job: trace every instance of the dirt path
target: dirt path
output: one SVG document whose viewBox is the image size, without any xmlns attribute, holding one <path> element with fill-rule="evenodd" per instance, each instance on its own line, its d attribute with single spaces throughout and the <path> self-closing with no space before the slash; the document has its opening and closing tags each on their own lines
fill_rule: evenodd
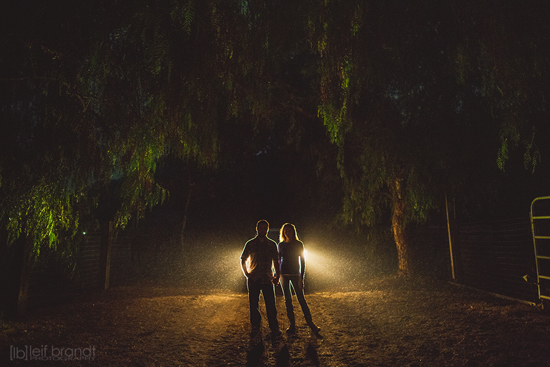
<svg viewBox="0 0 550 367">
<path fill-rule="evenodd" d="M 117 287 L 102 295 L 94 295 L 61 305 L 37 310 L 24 321 L 0 323 L 0 365 L 42 366 L 323 366 L 550 366 L 550 317 L 531 306 L 490 296 L 444 283 L 404 282 L 398 279 L 388 278 L 332 292 L 322 292 L 306 295 L 315 319 L 322 328 L 322 339 L 313 335 L 302 320 L 298 323 L 298 334 L 272 340 L 265 325 L 261 335 L 253 340 L 249 339 L 248 302 L 246 294 L 227 292 L 213 292 L 206 294 L 186 288 Z M 23 360 L 30 356 L 28 347 L 37 348 L 38 358 L 51 357 L 53 352 L 64 348 L 65 356 L 93 349 L 93 360 L 36 361 Z M 283 298 L 279 296 L 277 300 L 279 319 L 283 328 L 287 327 Z"/>
</svg>

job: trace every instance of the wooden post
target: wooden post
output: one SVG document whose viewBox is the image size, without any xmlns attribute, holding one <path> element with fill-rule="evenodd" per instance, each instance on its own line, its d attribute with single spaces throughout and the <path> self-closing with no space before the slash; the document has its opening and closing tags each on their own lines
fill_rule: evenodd
<svg viewBox="0 0 550 367">
<path fill-rule="evenodd" d="M 185 257 L 184 244 L 184 237 L 187 219 L 187 215 L 191 196 L 191 185 L 189 185 L 189 189 L 186 202 L 184 209 L 184 214 L 181 226 L 180 237 L 180 251 L 183 257 L 184 255 Z"/>
<path fill-rule="evenodd" d="M 193 185 L 194 187 L 194 182 L 193 184 L 189 178 L 188 185 L 188 192 L 186 201 L 184 209 L 184 214 L 181 227 L 180 238 L 180 254 L 182 258 L 183 262 L 184 266 L 185 265 L 186 255 L 185 248 L 185 244 L 184 240 L 186 224 L 187 220 L 188 212 L 189 207 L 191 198 L 191 192 Z"/>
<path fill-rule="evenodd" d="M 17 316 L 22 316 L 26 313 L 28 304 L 28 291 L 30 279 L 31 270 L 30 255 L 31 251 L 32 243 L 31 237 L 23 235 L 21 239 L 22 242 L 20 252 L 21 250 L 21 268 L 19 289 L 17 311 Z"/>
<path fill-rule="evenodd" d="M 101 237 L 99 267 L 99 287 L 105 290 L 109 288 L 110 282 L 110 269 L 111 257 L 112 237 L 113 221 L 101 221 Z"/>
<path fill-rule="evenodd" d="M 448 237 L 450 256 L 451 266 L 452 278 L 454 282 L 456 279 L 454 263 L 453 249 L 452 244 L 452 239 L 450 221 L 449 211 L 448 204 L 447 195 L 445 191 L 445 197 L 446 213 L 447 221 Z"/>
</svg>

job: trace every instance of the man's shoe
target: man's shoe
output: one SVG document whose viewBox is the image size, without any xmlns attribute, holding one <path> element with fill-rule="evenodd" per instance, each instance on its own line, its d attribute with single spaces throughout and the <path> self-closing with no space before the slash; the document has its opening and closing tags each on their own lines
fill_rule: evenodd
<svg viewBox="0 0 550 367">
<path fill-rule="evenodd" d="M 292 325 L 285 331 L 290 334 L 294 334 L 296 333 L 296 329 L 295 325 Z"/>
</svg>

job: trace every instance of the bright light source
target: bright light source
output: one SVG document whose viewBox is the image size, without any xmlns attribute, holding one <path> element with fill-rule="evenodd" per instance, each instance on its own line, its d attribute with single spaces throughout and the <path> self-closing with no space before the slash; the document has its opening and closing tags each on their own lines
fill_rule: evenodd
<svg viewBox="0 0 550 367">
<path fill-rule="evenodd" d="M 310 250 L 304 250 L 304 257 L 306 260 L 306 278 L 315 283 L 316 287 L 323 285 L 338 283 L 342 280 L 343 271 L 341 261 L 338 261 L 338 256 L 329 247 L 329 249 L 315 242 L 308 242 L 304 244 Z"/>
</svg>

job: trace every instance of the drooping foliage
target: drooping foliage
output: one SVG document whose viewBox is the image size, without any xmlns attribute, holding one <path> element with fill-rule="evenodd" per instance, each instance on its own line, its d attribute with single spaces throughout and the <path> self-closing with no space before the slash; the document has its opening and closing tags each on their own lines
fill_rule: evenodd
<svg viewBox="0 0 550 367">
<path fill-rule="evenodd" d="M 12 239 L 24 234 L 33 237 L 36 250 L 43 243 L 54 245 L 59 237 L 74 232 L 85 215 L 91 214 L 124 226 L 132 215 L 138 217 L 169 194 L 154 179 L 158 161 L 164 155 L 201 165 L 215 167 L 271 145 L 293 146 L 301 154 L 292 170 L 285 170 L 289 186 L 307 187 L 308 178 L 299 173 L 310 172 L 323 175 L 309 195 L 327 185 L 344 185 L 342 220 L 361 225 L 392 219 L 396 241 L 405 243 L 407 222 L 424 220 L 445 195 L 456 198 L 475 178 L 482 193 L 495 181 L 480 182 L 487 167 L 504 167 L 513 147 L 522 146 L 525 164 L 532 169 L 541 160 L 536 135 L 546 131 L 548 84 L 548 5 L 543 1 L 521 2 L 409 0 L 297 1 L 100 0 L 88 2 L 57 1 L 52 4 L 26 0 L 10 3 L 3 15 L 0 49 L 0 152 L 0 227 L 9 229 Z M 341 177 L 337 181 L 326 166 L 335 160 Z M 335 146 L 326 148 L 327 136 Z M 326 135 L 317 128 L 324 123 Z"/>
<path fill-rule="evenodd" d="M 372 224 L 384 218 L 391 219 L 400 260 L 399 267 L 402 273 L 408 273 L 406 223 L 425 220 L 432 209 L 439 207 L 445 192 L 468 197 L 464 191 L 472 178 L 484 192 L 491 192 L 493 182 L 483 180 L 492 175 L 486 172 L 498 166 L 503 169 L 511 145 L 524 144 L 525 164 L 534 167 L 539 159 L 532 128 L 544 107 L 544 99 L 548 94 L 540 80 L 548 75 L 548 45 L 545 41 L 547 26 L 543 19 L 549 7 L 542 2 L 533 2 L 518 15 L 524 4 L 514 0 L 504 4 L 487 1 L 471 2 L 408 1 L 351 1 L 344 5 L 334 1 L 324 2 L 316 19 L 312 20 L 312 45 L 316 47 L 321 63 L 320 102 L 319 112 L 333 141 L 339 148 L 339 167 L 346 191 L 342 219 L 359 225 Z"/>
<path fill-rule="evenodd" d="M 545 134 L 544 122 L 540 121 L 546 109 L 548 95 L 549 59 L 549 26 L 546 20 L 550 13 L 550 8 L 545 1 L 533 1 L 526 3 L 518 1 L 507 1 L 500 3 L 481 1 L 465 6 L 457 2 L 453 7 L 455 19 L 460 37 L 460 41 L 455 50 L 456 70 L 457 80 L 460 85 L 476 85 L 480 96 L 486 99 L 491 108 L 491 113 L 501 124 L 499 138 L 501 143 L 497 159 L 498 167 L 503 170 L 513 148 L 520 147 L 524 155 L 524 165 L 533 171 L 540 159 L 539 152 L 534 139 L 537 129 Z"/>
<path fill-rule="evenodd" d="M 168 193 L 153 180 L 158 158 L 167 153 L 202 164 L 216 165 L 219 146 L 217 128 L 227 117 L 250 109 L 234 81 L 237 77 L 253 79 L 252 59 L 238 60 L 232 56 L 242 38 L 235 34 L 246 25 L 236 3 L 191 1 L 161 1 L 154 2 L 138 1 L 57 2 L 55 6 L 29 1 L 14 3 L 5 14 L 0 79 L 2 133 L 0 171 L 1 225 L 8 229 L 13 239 L 23 234 L 33 237 L 36 251 L 45 242 L 55 246 L 59 233 L 76 230 L 82 217 L 90 212 L 123 227 L 132 215 L 139 217 L 150 207 L 160 202 Z M 226 43 L 232 36 L 236 45 Z"/>
</svg>

